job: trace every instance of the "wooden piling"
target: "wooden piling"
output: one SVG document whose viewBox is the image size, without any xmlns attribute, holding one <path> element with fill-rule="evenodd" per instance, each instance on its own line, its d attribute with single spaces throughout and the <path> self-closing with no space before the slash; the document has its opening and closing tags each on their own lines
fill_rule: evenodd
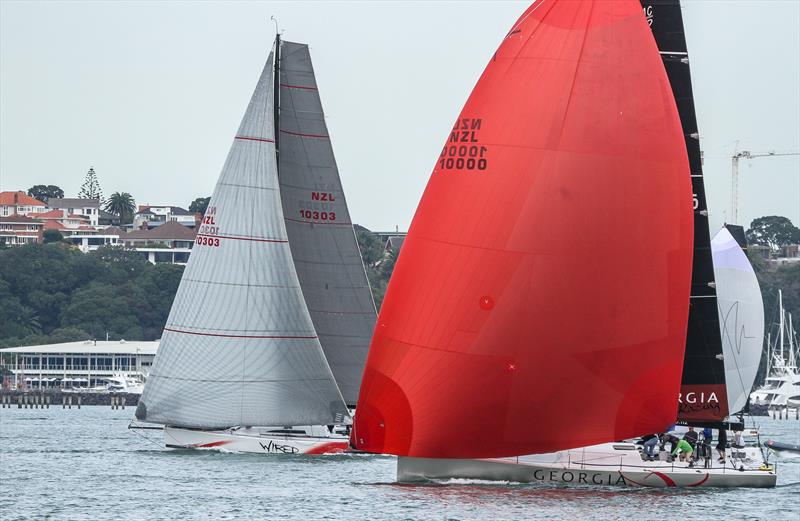
<svg viewBox="0 0 800 521">
<path fill-rule="evenodd" d="M 124 411 L 126 403 L 126 398 L 124 395 L 121 399 L 122 405 L 121 403 L 122 407 L 121 407 Z"/>
<path fill-rule="evenodd" d="M 78 395 L 77 402 L 77 406 L 79 410 L 81 407 L 82 396 L 80 395 Z"/>
</svg>

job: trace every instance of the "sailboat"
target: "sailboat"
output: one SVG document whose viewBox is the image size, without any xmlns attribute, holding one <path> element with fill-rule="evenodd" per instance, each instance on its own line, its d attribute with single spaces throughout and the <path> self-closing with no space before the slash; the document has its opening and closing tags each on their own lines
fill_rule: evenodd
<svg viewBox="0 0 800 521">
<path fill-rule="evenodd" d="M 421 200 L 387 291 L 367 360 L 351 442 L 359 450 L 398 455 L 398 480 L 464 478 L 627 486 L 774 486 L 772 469 L 694 469 L 666 460 L 644 463 L 631 438 L 664 431 L 677 420 L 720 424 L 730 414 L 696 125 L 679 3 L 537 0 L 525 11 L 495 52 L 457 120 Z M 466 163 L 470 157 L 485 159 L 482 168 Z M 656 28 L 667 24 L 660 40 Z M 588 255 L 575 254 L 576 243 Z M 559 327 L 569 315 L 570 327 Z"/>
<path fill-rule="evenodd" d="M 136 414 L 138 421 L 162 424 L 167 447 L 214 448 L 243 452 L 317 454 L 344 450 L 376 313 L 344 195 L 325 122 L 308 46 L 276 39 L 238 130 L 204 216 L 178 290 Z"/>
</svg>

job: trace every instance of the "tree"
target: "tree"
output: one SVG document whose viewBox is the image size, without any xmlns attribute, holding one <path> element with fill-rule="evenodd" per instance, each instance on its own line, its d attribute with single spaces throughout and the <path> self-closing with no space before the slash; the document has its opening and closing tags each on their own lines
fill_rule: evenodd
<svg viewBox="0 0 800 521">
<path fill-rule="evenodd" d="M 102 201 L 102 191 L 96 174 L 92 166 L 90 168 L 86 175 L 84 183 L 82 185 L 78 194 L 78 198 L 91 199 L 97 199 Z"/>
<path fill-rule="evenodd" d="M 205 212 L 210 201 L 210 197 L 201 197 L 195 199 L 189 206 L 189 212 L 199 212 L 202 216 Z"/>
<path fill-rule="evenodd" d="M 374 266 L 383 259 L 384 253 L 384 246 L 380 239 L 368 229 L 355 225 L 356 236 L 363 263 L 367 266 Z"/>
<path fill-rule="evenodd" d="M 135 201 L 131 194 L 127 192 L 114 192 L 108 199 L 104 208 L 106 211 L 119 216 L 121 224 L 126 224 L 132 222 L 135 209 Z"/>
<path fill-rule="evenodd" d="M 53 229 L 48 229 L 43 232 L 43 239 L 44 243 L 59 242 L 63 240 L 63 236 L 60 231 Z"/>
<path fill-rule="evenodd" d="M 50 198 L 64 198 L 64 193 L 60 187 L 53 185 L 33 185 L 27 192 L 28 195 L 47 204 Z"/>
<path fill-rule="evenodd" d="M 746 233 L 746 237 L 749 244 L 756 244 L 769 247 L 773 251 L 778 250 L 781 246 L 800 243 L 800 229 L 794 226 L 788 218 L 780 216 L 764 216 L 756 219 L 752 221 L 750 229 Z"/>
</svg>

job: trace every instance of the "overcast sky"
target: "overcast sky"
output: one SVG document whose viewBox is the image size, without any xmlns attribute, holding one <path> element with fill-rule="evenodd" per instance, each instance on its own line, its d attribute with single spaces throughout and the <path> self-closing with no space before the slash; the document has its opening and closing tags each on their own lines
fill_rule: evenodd
<svg viewBox="0 0 800 521">
<path fill-rule="evenodd" d="M 436 158 L 457 115 L 493 51 L 527 4 L 514 2 L 22 2 L 0 1 L 0 190 L 25 190 L 34 184 L 57 184 L 74 197 L 89 166 L 94 166 L 106 195 L 118 190 L 132 193 L 139 204 L 172 204 L 186 207 L 193 198 L 210 194 L 272 42 L 275 30 L 269 16 L 277 16 L 285 39 L 309 43 L 336 157 L 354 221 L 376 230 L 407 229 Z M 800 1 L 686 1 L 684 10 L 713 230 L 723 223 L 730 208 L 731 156 L 736 148 L 755 152 L 800 150 Z M 769 214 L 785 215 L 800 225 L 800 157 L 745 160 L 741 165 L 740 222 Z"/>
</svg>

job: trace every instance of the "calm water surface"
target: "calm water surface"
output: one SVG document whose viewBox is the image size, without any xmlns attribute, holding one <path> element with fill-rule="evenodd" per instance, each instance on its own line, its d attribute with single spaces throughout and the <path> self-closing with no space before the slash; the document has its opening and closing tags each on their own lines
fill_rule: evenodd
<svg viewBox="0 0 800 521">
<path fill-rule="evenodd" d="M 778 458 L 779 486 L 775 489 L 696 489 L 686 490 L 586 488 L 520 484 L 493 484 L 467 481 L 415 486 L 394 484 L 395 461 L 392 457 L 366 456 L 294 457 L 234 454 L 205 451 L 168 450 L 161 447 L 161 432 L 142 431 L 150 441 L 126 429 L 134 410 L 115 410 L 105 407 L 85 407 L 80 410 L 44 409 L 0 409 L 0 518 L 4 520 L 40 518 L 63 519 L 320 519 L 492 519 L 684 519 L 800 519 L 800 458 Z M 800 444 L 800 422 L 758 419 L 764 437 Z"/>
</svg>

